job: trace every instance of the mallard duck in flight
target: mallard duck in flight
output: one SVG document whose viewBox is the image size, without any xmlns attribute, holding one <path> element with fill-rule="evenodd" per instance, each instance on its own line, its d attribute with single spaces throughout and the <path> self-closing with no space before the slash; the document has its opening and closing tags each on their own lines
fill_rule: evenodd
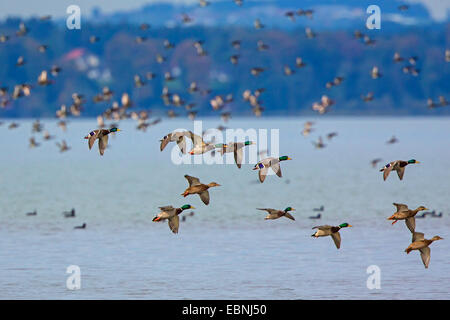
<svg viewBox="0 0 450 320">
<path fill-rule="evenodd" d="M 415 229 L 415 215 L 420 211 L 428 210 L 427 208 L 423 206 L 419 206 L 417 209 L 413 210 L 408 209 L 408 206 L 404 204 L 393 203 L 394 206 L 396 206 L 397 210 L 393 215 L 388 218 L 388 220 L 393 220 L 392 225 L 396 223 L 399 220 L 405 220 L 405 223 L 409 230 L 413 233 L 414 233 Z"/>
<path fill-rule="evenodd" d="M 424 264 L 425 268 L 428 268 L 430 260 L 430 250 L 429 245 L 433 242 L 438 240 L 442 240 L 444 239 L 439 236 L 435 236 L 431 239 L 425 239 L 424 237 L 424 233 L 418 232 L 414 232 L 412 238 L 412 242 L 405 250 L 405 251 L 408 255 L 412 250 L 418 250 L 421 252 L 421 256 L 423 264 Z"/>
<path fill-rule="evenodd" d="M 278 177 L 282 177 L 281 169 L 280 166 L 280 162 L 282 161 L 289 160 L 293 160 L 289 157 L 287 156 L 282 156 L 278 158 L 272 157 L 270 157 L 266 158 L 260 161 L 254 166 L 253 170 L 259 170 L 259 179 L 261 183 L 263 183 L 265 179 L 268 172 L 269 167 L 270 168 L 276 173 Z"/>
<path fill-rule="evenodd" d="M 213 182 L 210 183 L 206 185 L 201 183 L 198 178 L 187 175 L 183 176 L 188 180 L 189 184 L 189 187 L 181 194 L 185 197 L 191 194 L 198 194 L 205 205 L 208 205 L 210 200 L 208 189 L 212 187 L 216 187 L 221 185 L 220 184 Z"/>
<path fill-rule="evenodd" d="M 114 127 L 110 129 L 99 129 L 91 131 L 89 134 L 84 137 L 84 139 L 88 139 L 88 144 L 90 150 L 95 142 L 98 138 L 99 142 L 98 143 L 100 155 L 103 155 L 108 143 L 108 136 L 110 133 L 114 133 L 122 130 L 119 129 Z"/>
<path fill-rule="evenodd" d="M 295 221 L 295 218 L 288 212 L 291 211 L 295 211 L 295 209 L 291 207 L 287 207 L 286 209 L 282 210 L 278 210 L 270 208 L 257 208 L 257 210 L 261 210 L 269 212 L 268 213 L 268 214 L 265 218 L 265 220 L 268 220 L 277 219 L 284 216 L 285 217 Z"/>
<path fill-rule="evenodd" d="M 189 151 L 189 154 L 194 155 L 202 154 L 215 149 L 217 145 L 216 145 L 211 142 L 204 142 L 203 138 L 200 136 L 190 131 L 189 130 L 186 134 L 187 137 L 190 138 L 193 144 L 193 148 Z"/>
<path fill-rule="evenodd" d="M 179 225 L 179 214 L 180 214 L 185 210 L 190 209 L 194 209 L 196 208 L 188 204 L 187 204 L 185 205 L 184 205 L 180 208 L 173 208 L 173 206 L 166 206 L 160 207 L 158 208 L 162 211 L 151 221 L 156 222 L 162 221 L 167 219 L 170 230 L 174 233 L 178 233 Z"/>
<path fill-rule="evenodd" d="M 386 180 L 392 170 L 398 171 L 397 172 L 398 176 L 400 180 L 402 180 L 404 175 L 405 167 L 409 164 L 416 164 L 420 163 L 420 162 L 414 159 L 412 159 L 407 161 L 399 160 L 394 161 L 387 164 L 381 169 L 380 168 L 380 172 L 384 172 L 383 177 L 384 180 Z"/>
<path fill-rule="evenodd" d="M 341 238 L 339 231 L 341 229 L 347 227 L 351 227 L 353 226 L 347 223 L 343 223 L 338 226 L 332 226 L 328 225 L 316 226 L 311 229 L 318 229 L 315 233 L 310 236 L 314 237 L 319 238 L 317 237 L 331 236 L 338 250 L 340 248 Z"/>
<path fill-rule="evenodd" d="M 186 152 L 186 144 L 185 137 L 190 135 L 189 131 L 183 131 L 181 132 L 173 132 L 166 135 L 159 141 L 161 142 L 160 147 L 160 152 L 161 150 L 162 152 L 169 142 L 176 142 L 182 153 L 185 154 Z"/>
<path fill-rule="evenodd" d="M 215 146 L 218 148 L 221 155 L 232 152 L 234 153 L 234 159 L 236 164 L 238 168 L 241 168 L 241 166 L 243 158 L 243 148 L 246 146 L 254 144 L 254 142 L 252 141 L 247 141 L 243 142 L 232 142 L 225 144 L 219 144 Z"/>
</svg>

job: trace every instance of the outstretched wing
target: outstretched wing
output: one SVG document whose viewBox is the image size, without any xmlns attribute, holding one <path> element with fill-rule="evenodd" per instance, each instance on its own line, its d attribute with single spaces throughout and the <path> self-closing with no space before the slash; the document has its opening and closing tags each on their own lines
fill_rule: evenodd
<svg viewBox="0 0 450 320">
<path fill-rule="evenodd" d="M 404 204 L 394 203 L 392 204 L 395 206 L 396 206 L 398 212 L 405 211 L 409 210 L 408 209 L 408 206 Z"/>
<path fill-rule="evenodd" d="M 179 225 L 179 216 L 177 215 L 174 216 L 168 219 L 168 224 L 170 229 L 174 234 L 178 233 Z"/>
<path fill-rule="evenodd" d="M 238 147 L 238 146 L 236 143 L 234 146 L 234 157 L 236 164 L 238 168 L 242 168 L 241 167 L 243 156 L 243 149 Z"/>
<path fill-rule="evenodd" d="M 338 250 L 340 248 L 341 238 L 340 233 L 338 232 L 334 232 L 336 233 L 332 233 L 331 236 Z"/>
<path fill-rule="evenodd" d="M 383 174 L 383 179 L 386 180 L 392 170 L 393 166 L 391 163 L 387 169 L 385 166 Z"/>
<path fill-rule="evenodd" d="M 413 217 L 408 217 L 410 218 L 406 218 L 405 223 L 409 230 L 413 233 L 415 232 L 415 218 Z"/>
<path fill-rule="evenodd" d="M 164 149 L 170 141 L 171 135 L 172 134 L 170 134 L 166 135 L 162 140 L 160 140 L 161 142 L 160 147 L 160 151 L 163 151 Z"/>
<path fill-rule="evenodd" d="M 177 144 L 183 154 L 186 154 L 186 143 L 184 135 L 182 136 L 180 136 L 177 140 Z"/>
<path fill-rule="evenodd" d="M 403 177 L 405 171 L 405 167 L 400 167 L 396 169 L 399 179 L 402 180 L 403 178 Z"/>
<path fill-rule="evenodd" d="M 193 143 L 194 147 L 199 145 L 203 145 L 205 144 L 201 136 L 195 134 L 191 131 L 187 131 L 185 134 L 185 136 L 189 137 Z"/>
<path fill-rule="evenodd" d="M 422 261 L 425 267 L 425 268 L 429 268 L 428 267 L 430 260 L 430 249 L 429 247 L 425 247 L 421 249 L 420 249 Z"/>
<path fill-rule="evenodd" d="M 333 227 L 329 225 L 323 225 L 321 226 L 316 226 L 311 229 L 317 229 L 327 231 L 325 230 L 329 230 Z"/>
<path fill-rule="evenodd" d="M 183 176 L 187 179 L 190 187 L 192 186 L 199 185 L 201 184 L 198 178 L 191 176 L 187 175 Z"/>
<path fill-rule="evenodd" d="M 206 205 L 208 205 L 210 200 L 209 193 L 206 189 L 205 191 L 201 192 L 199 195 L 201 199 L 204 203 Z"/>
<path fill-rule="evenodd" d="M 275 172 L 278 177 L 282 177 L 282 174 L 280 164 L 278 161 L 277 163 L 273 163 L 273 165 L 271 162 L 271 167 L 274 172 Z"/>
<path fill-rule="evenodd" d="M 170 211 L 174 209 L 172 205 L 168 205 L 170 206 L 165 206 L 159 207 L 160 210 L 165 212 Z"/>
<path fill-rule="evenodd" d="M 258 175 L 259 173 L 259 179 L 261 183 L 263 183 L 266 177 L 268 170 L 268 168 L 266 167 L 264 167 L 260 169 Z"/>
<path fill-rule="evenodd" d="M 420 232 L 413 232 L 412 241 L 413 242 L 417 241 L 424 240 L 424 233 Z"/>
<path fill-rule="evenodd" d="M 94 143 L 98 136 L 98 130 L 94 130 L 94 131 L 90 133 L 90 138 L 89 136 L 88 143 L 89 149 L 92 149 L 92 147 L 94 144 Z M 92 133 L 94 134 L 91 134 Z"/>
<path fill-rule="evenodd" d="M 295 219 L 290 213 L 286 212 L 284 215 L 285 217 L 295 221 Z"/>
<path fill-rule="evenodd" d="M 100 155 L 103 155 L 108 143 L 108 135 L 105 135 L 99 139 L 99 144 L 98 142 L 99 148 Z"/>
</svg>

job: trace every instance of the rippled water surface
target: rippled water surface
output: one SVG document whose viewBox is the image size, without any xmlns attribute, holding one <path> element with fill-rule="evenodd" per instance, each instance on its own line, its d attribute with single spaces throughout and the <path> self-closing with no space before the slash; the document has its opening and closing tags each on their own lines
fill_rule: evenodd
<svg viewBox="0 0 450 320">
<path fill-rule="evenodd" d="M 263 184 L 259 183 L 251 164 L 244 164 L 240 170 L 234 165 L 176 165 L 171 162 L 171 144 L 164 152 L 159 152 L 159 138 L 176 128 L 193 129 L 192 122 L 183 120 L 167 120 L 144 133 L 136 131 L 134 121 L 119 123 L 124 131 L 109 139 L 110 147 L 101 158 L 97 149 L 89 150 L 83 136 L 96 126 L 95 120 L 71 121 L 64 134 L 53 120 L 42 121 L 46 129 L 58 138 L 44 142 L 41 134 L 34 134 L 40 146 L 34 149 L 28 149 L 32 121 L 21 121 L 19 129 L 7 130 L 8 120 L 0 127 L 1 141 L 0 172 L 0 298 L 5 299 L 450 299 L 450 169 L 450 119 L 316 118 L 315 129 L 307 139 L 300 134 L 305 118 L 264 118 L 257 121 L 253 119 L 234 119 L 225 125 L 230 128 L 279 129 L 280 153 L 294 159 L 282 163 L 283 178 L 269 175 Z M 393 226 L 385 219 L 395 211 L 392 202 L 405 203 L 414 208 L 421 205 L 443 213 L 443 218 L 417 219 L 417 231 L 424 232 L 427 239 L 437 234 L 445 239 L 431 244 L 431 266 L 425 270 L 418 252 L 404 253 L 412 238 L 402 221 Z M 187 202 L 196 207 L 195 214 L 181 223 L 179 234 L 173 235 L 166 224 L 151 222 L 161 205 L 181 206 Z M 380 172 L 369 165 L 373 158 L 383 158 L 382 163 L 398 159 L 418 159 L 422 164 L 408 166 L 404 180 L 400 182 L 394 172 L 385 183 Z M 214 181 L 223 185 L 210 190 L 211 203 L 206 207 L 196 195 L 184 198 L 180 195 L 188 185 L 183 174 L 195 175 L 204 183 Z M 312 239 L 312 227 L 318 224 L 339 224 L 346 221 L 355 227 L 341 230 L 342 247 L 338 251 L 330 238 Z M 263 212 L 254 208 L 265 207 L 282 209 L 288 206 L 296 208 L 294 221 L 283 218 L 265 222 Z M 66 267 L 77 264 L 81 270 L 81 289 L 73 291 L 66 289 Z M 369 290 L 366 285 L 369 265 L 377 265 L 381 271 L 381 290 Z M 340 133 L 323 149 L 315 150 L 311 142 L 332 131 Z M 54 143 L 64 138 L 73 149 L 61 155 Z M 324 205 L 322 220 L 311 220 L 312 209 Z M 203 129 L 217 127 L 221 122 L 205 119 Z M 76 218 L 64 218 L 61 212 L 76 208 Z M 391 146 L 385 143 L 394 134 L 400 142 Z M 86 230 L 75 230 L 74 226 L 87 223 Z M 37 216 L 26 216 L 32 210 L 37 210 Z"/>
</svg>

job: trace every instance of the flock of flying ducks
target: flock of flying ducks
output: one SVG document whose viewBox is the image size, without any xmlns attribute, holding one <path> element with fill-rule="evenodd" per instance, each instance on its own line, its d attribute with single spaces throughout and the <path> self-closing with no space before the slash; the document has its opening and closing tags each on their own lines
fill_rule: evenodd
<svg viewBox="0 0 450 320">
<path fill-rule="evenodd" d="M 104 119 L 116 121 L 131 118 L 137 121 L 137 129 L 144 131 L 149 127 L 160 122 L 160 118 L 149 121 L 149 111 L 128 111 L 134 105 L 128 93 L 123 93 L 119 102 L 115 101 L 97 118 L 98 128 L 91 131 L 84 137 L 87 141 L 90 150 L 98 139 L 99 154 L 103 155 L 108 145 L 108 135 L 120 132 L 117 123 L 111 124 L 109 128 L 105 128 Z M 160 152 L 171 142 L 175 142 L 183 154 L 197 155 L 208 152 L 233 153 L 236 166 L 241 169 L 244 148 L 255 143 L 251 141 L 232 142 L 217 144 L 212 141 L 206 143 L 202 137 L 189 131 L 167 133 L 160 141 Z M 428 240 L 424 238 L 424 234 L 415 231 L 415 216 L 419 211 L 428 210 L 423 206 L 411 211 L 406 205 L 394 203 L 397 210 L 388 220 L 394 220 L 393 224 L 403 219 L 412 234 L 412 242 L 405 251 L 419 250 L 425 267 L 428 268 L 430 256 L 429 244 L 443 238 L 436 236 Z M 180 214 L 189 209 L 194 209 L 192 205 L 186 204 L 181 207 L 165 206 L 159 207 L 160 211 L 152 221 L 157 222 L 168 220 L 169 229 L 174 233 L 178 233 L 180 218 Z M 70 115 L 77 117 L 81 115 L 86 98 L 81 94 L 73 93 L 71 106 L 62 105 L 55 113 L 59 119 L 58 126 L 65 132 L 67 123 L 66 118 Z M 278 177 L 282 177 L 280 163 L 292 159 L 288 156 L 262 158 L 252 169 L 258 171 L 259 182 L 264 183 L 269 170 L 273 171 Z M 190 186 L 180 195 L 184 197 L 197 194 L 206 206 L 210 201 L 209 189 L 221 185 L 215 182 L 204 184 L 196 177 L 184 175 Z M 0 107 L 5 108 L 13 100 L 29 96 L 34 85 L 23 83 L 15 86 L 11 95 L 6 87 L 0 88 Z M 179 107 L 184 106 L 191 121 L 195 118 L 197 111 L 193 110 L 195 104 L 187 104 L 178 93 L 169 92 L 168 86 L 164 86 L 161 97 L 165 105 Z M 341 241 L 340 230 L 352 226 L 346 222 L 336 226 L 324 225 L 313 227 L 318 230 L 311 236 L 316 237 L 331 236 L 337 248 L 340 249 Z M 260 116 L 264 109 L 259 98 L 266 89 L 261 88 L 254 90 L 247 89 L 243 93 L 243 100 L 249 103 L 255 116 Z M 392 170 L 396 171 L 400 180 L 403 179 L 406 165 L 420 163 L 414 159 L 409 160 L 398 160 L 387 163 L 381 170 L 385 181 Z M 210 104 L 213 110 L 222 111 L 220 117 L 225 123 L 231 117 L 231 113 L 222 109 L 235 98 L 230 94 L 225 96 L 217 95 L 210 99 Z M 414 56 L 406 58 L 395 52 L 393 58 L 395 63 L 408 62 L 401 68 L 404 73 L 418 76 L 420 71 L 416 66 L 418 58 Z M 56 78 L 61 71 L 61 67 L 53 65 L 49 70 L 44 70 L 37 76 L 37 86 L 50 86 L 56 81 L 48 76 Z M 266 220 L 278 219 L 282 217 L 295 220 L 291 213 L 295 209 L 288 207 L 283 210 L 268 208 L 256 208 L 267 212 Z M 328 112 L 336 102 L 324 94 L 319 101 L 313 103 L 312 109 L 321 115 Z M 104 87 L 101 92 L 92 98 L 94 103 L 111 102 L 115 93 L 108 87 Z M 294 22 L 297 17 L 313 18 L 314 10 L 286 11 L 285 16 Z M 134 75 L 134 86 L 138 88 L 145 85 L 157 75 L 148 71 L 145 76 Z M 438 96 L 438 104 L 430 98 L 427 102 L 429 108 L 444 107 L 450 104 L 443 96 Z M 192 94 L 198 92 L 204 95 L 210 94 L 212 90 L 199 88 L 195 81 L 189 85 L 188 92 Z M 208 54 L 203 40 L 194 41 L 194 47 L 200 57 Z M 359 31 L 355 31 L 354 38 L 363 40 L 365 45 L 373 45 L 377 42 Z M 342 76 L 337 76 L 324 85 L 328 89 L 338 86 L 346 79 Z M 16 37 L 25 37 L 29 31 L 22 21 L 16 33 Z M 377 66 L 373 66 L 370 75 L 374 80 L 384 76 Z M 256 65 L 249 70 L 256 78 L 267 69 Z M 306 122 L 301 133 L 307 137 L 313 129 L 313 122 Z M 257 47 L 259 51 L 269 50 L 270 46 L 262 40 L 258 40 Z M 62 153 L 71 149 L 64 140 L 56 144 Z M 318 35 L 308 26 L 305 30 L 306 38 L 313 39 Z M 296 70 L 285 64 L 283 69 L 285 76 L 291 76 Z M 367 102 L 374 100 L 373 91 L 361 96 L 362 101 Z M 318 149 L 326 147 L 321 136 L 312 144 Z M 297 57 L 295 63 L 297 70 L 307 65 L 301 57 Z M 229 59 L 234 66 L 239 63 L 240 54 L 232 54 Z M 33 125 L 32 132 L 42 132 L 42 126 L 38 119 Z M 15 64 L 19 68 L 28 62 L 23 56 L 19 56 Z M 164 82 L 172 81 L 176 75 L 169 72 L 164 72 Z M 182 14 L 182 24 L 192 23 L 193 18 L 186 14 Z M 241 40 L 233 40 L 231 45 L 234 50 L 240 50 Z M 257 18 L 254 22 L 255 29 L 261 29 L 266 26 Z M 32 136 L 28 143 L 33 148 L 41 145 Z M 162 65 L 167 59 L 158 53 L 155 60 Z M 164 48 L 169 50 L 176 45 L 165 39 Z M 7 42 L 11 36 L 0 34 L 0 43 Z M 191 140 L 193 146 L 189 153 L 186 149 L 186 139 Z M 101 41 L 97 36 L 90 36 L 89 43 L 95 43 Z M 43 53 L 47 50 L 48 45 L 39 45 L 38 50 Z M 54 139 L 46 130 L 43 136 L 44 140 Z M 137 36 L 136 43 L 147 41 L 145 36 Z M 450 50 L 445 50 L 445 61 L 450 62 Z M 326 136 L 329 141 L 338 134 L 332 131 Z M 168 116 L 172 118 L 178 116 L 173 110 L 168 110 Z M 211 4 L 205 0 L 199 1 L 201 8 Z M 8 128 L 15 130 L 20 124 L 12 122 Z M 150 26 L 144 23 L 140 25 L 140 30 L 147 30 Z M 375 167 L 382 159 L 374 159 L 371 164 Z M 66 217 L 76 216 L 74 210 L 65 214 Z M 387 143 L 392 144 L 398 141 L 394 136 Z M 239 6 L 243 5 L 243 0 L 233 0 Z M 397 8 L 402 11 L 407 10 L 407 6 L 403 5 Z M 320 219 L 321 213 L 317 214 L 310 219 Z M 49 20 L 50 16 L 41 17 L 42 21 Z M 85 224 L 75 228 L 86 228 Z M 35 211 L 28 215 L 37 215 Z"/>
</svg>

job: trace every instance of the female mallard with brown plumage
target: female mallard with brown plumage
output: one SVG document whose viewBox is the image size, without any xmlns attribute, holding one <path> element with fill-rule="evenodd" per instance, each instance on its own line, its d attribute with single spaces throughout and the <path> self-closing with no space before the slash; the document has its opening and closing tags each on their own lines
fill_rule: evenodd
<svg viewBox="0 0 450 320">
<path fill-rule="evenodd" d="M 408 209 L 408 206 L 404 204 L 393 203 L 394 206 L 396 206 L 397 210 L 393 215 L 388 218 L 388 220 L 393 220 L 392 225 L 396 223 L 399 220 L 405 220 L 405 223 L 409 230 L 413 233 L 414 233 L 415 229 L 415 215 L 420 211 L 428 210 L 425 206 L 420 206 L 414 210 Z"/>
<path fill-rule="evenodd" d="M 98 143 L 100 155 L 103 155 L 108 143 L 108 136 L 110 133 L 114 133 L 122 130 L 119 129 L 114 127 L 110 129 L 99 129 L 91 131 L 89 134 L 84 137 L 84 139 L 88 139 L 88 144 L 90 150 L 97 139 L 100 141 Z"/>
<path fill-rule="evenodd" d="M 194 207 L 188 204 L 187 204 L 185 205 L 184 205 L 180 208 L 173 208 L 173 206 L 168 206 L 158 207 L 161 211 L 156 217 L 152 219 L 153 222 L 157 222 L 162 221 L 167 219 L 170 230 L 174 233 L 178 233 L 179 223 L 179 214 L 181 214 L 184 210 L 191 209 L 195 209 Z"/>
<path fill-rule="evenodd" d="M 189 184 L 189 187 L 181 194 L 185 197 L 191 194 L 198 194 L 203 202 L 204 202 L 204 204 L 208 205 L 210 199 L 208 189 L 212 187 L 216 187 L 221 185 L 220 184 L 213 182 L 212 182 L 208 184 L 202 184 L 199 180 L 198 178 L 187 175 L 183 176 L 188 180 Z"/>
<path fill-rule="evenodd" d="M 433 242 L 438 240 L 442 240 L 444 239 L 439 236 L 435 236 L 431 239 L 425 239 L 424 237 L 424 233 L 418 232 L 414 232 L 412 238 L 412 242 L 405 250 L 405 251 L 408 255 L 412 250 L 418 250 L 421 252 L 421 256 L 423 264 L 427 269 L 430 261 L 430 250 L 429 245 Z"/>
</svg>

